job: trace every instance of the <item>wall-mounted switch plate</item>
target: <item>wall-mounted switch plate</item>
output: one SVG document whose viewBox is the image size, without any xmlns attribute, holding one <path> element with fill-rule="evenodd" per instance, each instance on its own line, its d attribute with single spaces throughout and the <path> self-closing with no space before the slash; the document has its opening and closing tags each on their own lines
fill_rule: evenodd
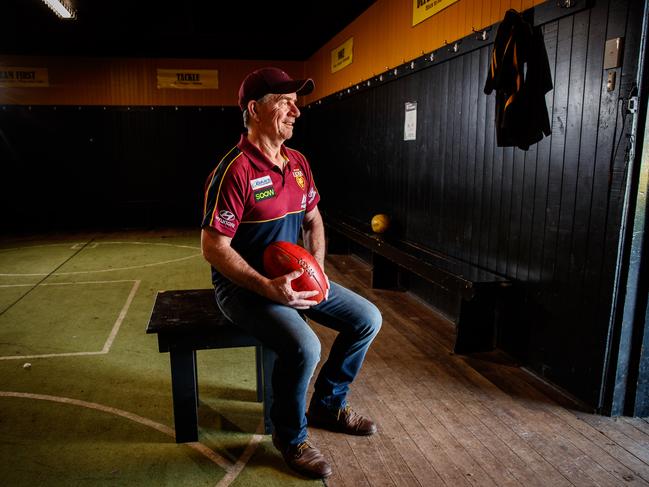
<svg viewBox="0 0 649 487">
<path fill-rule="evenodd" d="M 609 69 L 616 68 L 620 66 L 622 61 L 623 41 L 624 40 L 622 37 L 620 37 L 607 40 L 605 46 L 604 69 Z"/>
</svg>

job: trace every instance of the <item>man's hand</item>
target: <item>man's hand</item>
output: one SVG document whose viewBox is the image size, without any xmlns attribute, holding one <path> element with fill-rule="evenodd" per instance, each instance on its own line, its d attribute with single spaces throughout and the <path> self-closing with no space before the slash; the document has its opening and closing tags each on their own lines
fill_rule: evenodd
<svg viewBox="0 0 649 487">
<path fill-rule="evenodd" d="M 291 281 L 300 277 L 305 270 L 302 269 L 297 270 L 269 281 L 266 297 L 279 303 L 298 309 L 307 309 L 319 303 L 308 299 L 318 294 L 318 290 L 310 291 L 294 291 L 291 285 Z"/>
</svg>

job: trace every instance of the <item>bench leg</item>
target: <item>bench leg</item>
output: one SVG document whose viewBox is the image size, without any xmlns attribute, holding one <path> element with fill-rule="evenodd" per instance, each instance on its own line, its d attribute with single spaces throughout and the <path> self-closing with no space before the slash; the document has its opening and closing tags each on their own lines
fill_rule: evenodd
<svg viewBox="0 0 649 487">
<path fill-rule="evenodd" d="M 194 371 L 194 381 L 196 385 L 196 401 L 197 407 L 200 405 L 199 394 L 198 370 L 197 365 L 197 361 L 196 352 L 194 349 L 193 353 Z"/>
<path fill-rule="evenodd" d="M 327 247 L 326 252 L 333 255 L 340 254 L 345 255 L 350 253 L 350 248 L 348 239 L 334 231 L 329 231 L 327 234 Z"/>
<path fill-rule="evenodd" d="M 172 389 L 173 405 L 176 439 L 176 443 L 192 442 L 198 440 L 198 431 L 196 366 L 196 356 L 195 351 L 189 350 L 177 350 L 171 349 L 170 354 Z"/>
<path fill-rule="evenodd" d="M 482 293 L 469 300 L 462 299 L 460 305 L 460 309 L 456 327 L 456 339 L 454 349 L 455 354 L 465 354 L 469 353 L 490 351 L 495 348 L 496 334 L 495 297 L 490 293 Z"/>
<path fill-rule="evenodd" d="M 272 389 L 272 374 L 276 358 L 275 352 L 268 348 L 259 346 L 258 349 L 261 349 L 263 376 L 263 400 L 264 424 L 265 434 L 272 434 L 272 423 L 270 413 L 273 400 Z"/>
<path fill-rule="evenodd" d="M 399 270 L 398 266 L 388 259 L 376 253 L 372 253 L 372 288 L 379 289 L 394 289 L 398 288 L 398 284 Z"/>
</svg>

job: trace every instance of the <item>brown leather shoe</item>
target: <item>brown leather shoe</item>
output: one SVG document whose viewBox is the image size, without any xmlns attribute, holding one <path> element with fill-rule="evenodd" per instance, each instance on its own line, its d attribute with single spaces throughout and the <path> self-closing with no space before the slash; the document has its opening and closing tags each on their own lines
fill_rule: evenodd
<svg viewBox="0 0 649 487">
<path fill-rule="evenodd" d="M 351 406 L 347 405 L 345 407 L 336 411 L 332 411 L 322 407 L 318 407 L 310 406 L 307 416 L 309 426 L 314 426 L 319 427 L 333 431 L 341 432 L 353 435 L 359 435 L 364 436 L 371 435 L 377 432 L 377 426 L 372 420 L 361 415 L 352 410 Z"/>
<path fill-rule="evenodd" d="M 328 478 L 332 473 L 332 468 L 318 449 L 307 441 L 305 441 L 297 445 L 284 445 L 274 433 L 272 437 L 273 444 L 281 453 L 288 466 L 295 471 L 305 476 L 313 478 Z"/>
</svg>

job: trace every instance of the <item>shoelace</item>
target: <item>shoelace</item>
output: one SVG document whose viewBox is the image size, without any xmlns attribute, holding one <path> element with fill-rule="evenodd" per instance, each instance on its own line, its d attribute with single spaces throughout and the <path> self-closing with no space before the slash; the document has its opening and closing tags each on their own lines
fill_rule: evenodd
<svg viewBox="0 0 649 487">
<path fill-rule="evenodd" d="M 304 441 L 298 445 L 296 451 L 294 455 L 294 458 L 299 458 L 302 454 L 304 450 L 311 448 L 311 446 L 309 442 L 308 441 Z"/>
<path fill-rule="evenodd" d="M 351 407 L 348 405 L 347 404 L 344 408 L 338 409 L 337 414 L 336 421 L 340 420 L 340 416 L 344 413 L 345 416 L 348 415 L 351 410 Z"/>
<path fill-rule="evenodd" d="M 362 417 L 352 409 L 348 404 L 343 408 L 338 410 L 337 417 L 338 422 L 342 413 L 347 419 L 347 424 L 354 425 L 358 422 L 362 420 Z"/>
</svg>

